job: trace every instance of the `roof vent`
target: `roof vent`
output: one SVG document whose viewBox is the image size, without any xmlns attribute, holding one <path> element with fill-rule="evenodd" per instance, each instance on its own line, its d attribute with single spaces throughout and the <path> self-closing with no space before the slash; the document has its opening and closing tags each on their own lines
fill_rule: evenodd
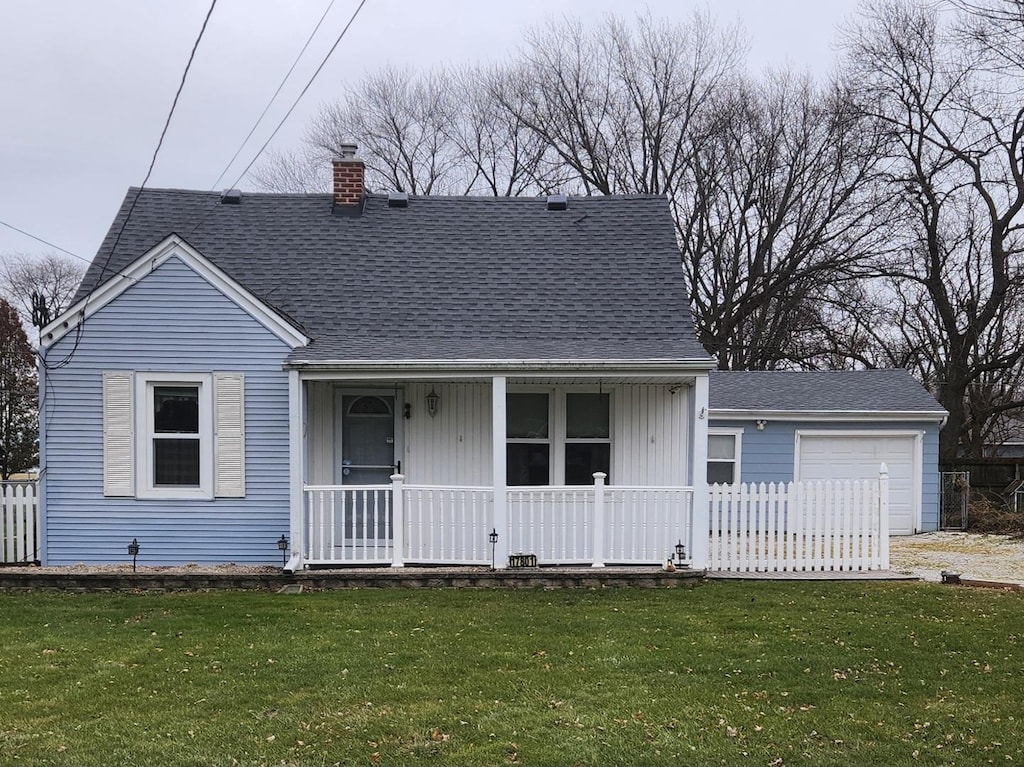
<svg viewBox="0 0 1024 767">
<path fill-rule="evenodd" d="M 547 200 L 546 204 L 547 210 L 566 210 L 568 206 L 568 197 L 564 194 L 553 194 L 547 196 Z"/>
<path fill-rule="evenodd" d="M 407 192 L 397 191 L 388 192 L 387 204 L 389 208 L 408 208 L 409 196 Z"/>
<path fill-rule="evenodd" d="M 220 200 L 221 204 L 228 205 L 237 205 L 241 204 L 242 194 L 239 189 L 227 189 L 222 192 Z"/>
</svg>

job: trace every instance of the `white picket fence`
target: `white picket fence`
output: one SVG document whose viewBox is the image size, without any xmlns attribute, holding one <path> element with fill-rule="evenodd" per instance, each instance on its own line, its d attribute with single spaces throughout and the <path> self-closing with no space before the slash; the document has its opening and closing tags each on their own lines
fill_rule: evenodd
<svg viewBox="0 0 1024 767">
<path fill-rule="evenodd" d="M 751 572 L 889 570 L 888 477 L 884 464 L 878 480 L 711 485 L 709 492 L 711 533 L 708 570 Z"/>
<path fill-rule="evenodd" d="M 39 519 L 37 497 L 37 483 L 29 481 L 0 482 L 0 564 L 18 564 L 36 562 L 39 558 L 38 545 Z"/>
</svg>

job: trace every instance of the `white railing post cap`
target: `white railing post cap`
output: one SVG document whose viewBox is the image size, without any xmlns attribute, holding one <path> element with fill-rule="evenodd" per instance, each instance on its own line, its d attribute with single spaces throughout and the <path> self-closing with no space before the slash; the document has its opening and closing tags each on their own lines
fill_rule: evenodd
<svg viewBox="0 0 1024 767">
<path fill-rule="evenodd" d="M 599 472 L 594 472 L 592 476 L 593 476 L 595 480 L 602 480 L 606 479 L 608 475 L 604 472 L 598 471 Z"/>
</svg>

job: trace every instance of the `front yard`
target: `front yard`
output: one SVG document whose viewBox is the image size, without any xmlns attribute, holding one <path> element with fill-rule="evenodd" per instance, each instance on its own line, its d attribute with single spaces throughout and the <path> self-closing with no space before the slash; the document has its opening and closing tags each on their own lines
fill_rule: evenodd
<svg viewBox="0 0 1024 767">
<path fill-rule="evenodd" d="M 1024 594 L 909 583 L 715 582 L 690 590 L 518 591 L 351 591 L 293 595 L 222 593 L 147 595 L 0 594 L 0 761 L 6 764 L 353 764 L 658 764 L 673 765 L 1020 764 L 1024 759 L 1020 682 L 1024 675 Z"/>
</svg>

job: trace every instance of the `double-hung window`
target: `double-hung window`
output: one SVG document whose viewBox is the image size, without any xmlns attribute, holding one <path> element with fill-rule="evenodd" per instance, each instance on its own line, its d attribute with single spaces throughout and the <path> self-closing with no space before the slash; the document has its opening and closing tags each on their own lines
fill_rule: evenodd
<svg viewBox="0 0 1024 767">
<path fill-rule="evenodd" d="M 143 406 L 140 410 L 142 435 L 139 444 L 139 495 L 151 497 L 212 497 L 212 384 L 210 375 L 201 374 L 166 376 L 139 374 L 137 378 L 137 392 Z"/>
<path fill-rule="evenodd" d="M 600 471 L 609 474 L 611 457 L 610 400 L 609 394 L 555 390 L 542 392 L 509 392 L 506 399 L 507 481 L 508 486 L 539 485 L 589 485 L 594 483 L 593 473 Z"/>
<path fill-rule="evenodd" d="M 507 468 L 507 485 L 551 485 L 551 457 L 550 398 L 548 393 L 508 393 L 506 406 Z"/>
<path fill-rule="evenodd" d="M 708 429 L 707 484 L 733 484 L 740 481 L 740 465 L 742 429 Z"/>
<path fill-rule="evenodd" d="M 599 471 L 609 475 L 611 446 L 609 402 L 609 395 L 605 393 L 584 393 L 566 392 L 565 397 L 565 430 L 564 463 L 565 485 L 594 484 L 593 474 Z"/>
</svg>

